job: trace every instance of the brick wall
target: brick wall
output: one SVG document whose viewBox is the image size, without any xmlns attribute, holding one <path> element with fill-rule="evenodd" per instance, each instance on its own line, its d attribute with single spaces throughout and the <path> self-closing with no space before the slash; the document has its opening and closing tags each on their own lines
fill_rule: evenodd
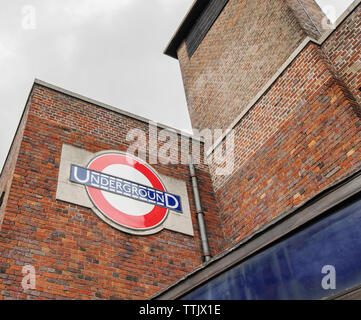
<svg viewBox="0 0 361 320">
<path fill-rule="evenodd" d="M 4 191 L 4 195 L 0 209 L 0 229 L 1 227 L 7 203 L 14 172 L 21 143 L 22 139 L 29 108 L 28 102 L 25 107 L 23 112 L 22 119 L 19 124 L 16 132 L 14 138 L 6 160 L 4 164 L 1 172 L 0 181 L 0 197 Z"/>
<path fill-rule="evenodd" d="M 327 188 L 361 169 L 360 94 L 360 55 L 361 51 L 360 32 L 360 20 L 361 6 L 355 10 L 321 46 L 310 42 L 234 128 L 235 146 L 233 175 L 219 176 L 215 175 L 216 165 L 210 166 L 218 206 L 230 245 L 253 233 L 276 217 L 292 210 Z M 224 147 L 224 141 L 218 148 Z"/>
<path fill-rule="evenodd" d="M 325 56 L 317 45 L 310 44 L 279 79 L 270 90 L 242 121 L 235 127 L 236 162 L 235 170 L 231 176 L 213 176 L 218 206 L 230 244 L 234 244 L 246 236 L 251 234 L 278 216 L 299 206 L 329 186 L 353 173 L 361 168 L 360 127 L 361 123 L 358 113 L 360 109 L 345 86 L 334 75 Z M 249 144 L 254 153 L 245 158 L 242 146 Z M 253 144 L 251 139 L 247 138 L 247 132 L 251 132 L 255 141 L 261 142 Z M 288 80 L 295 85 L 290 86 Z M 211 172 L 215 171 L 211 166 Z"/>
<path fill-rule="evenodd" d="M 212 129 L 217 128 L 226 129 L 267 82 L 306 36 L 298 21 L 291 10 L 283 0 L 270 1 L 258 0 L 230 0 L 190 60 L 189 60 L 184 42 L 178 50 L 178 57 L 181 68 L 187 101 L 193 127 L 201 129 L 206 128 Z"/>
<path fill-rule="evenodd" d="M 319 39 L 325 32 L 324 25 L 328 21 L 325 15 L 321 9 L 318 5 L 315 0 L 286 0 L 286 2 L 292 10 L 294 14 L 299 22 L 300 26 L 302 27 L 306 34 L 315 39 Z"/>
<path fill-rule="evenodd" d="M 323 50 L 329 59 L 333 67 L 336 71 L 338 75 L 344 82 L 360 105 L 361 103 L 361 7 L 359 7 L 351 14 L 345 22 L 340 25 L 337 29 L 325 42 L 322 47 Z"/>
<path fill-rule="evenodd" d="M 72 298 L 83 299 L 143 299 L 149 297 L 200 265 L 202 254 L 188 167 L 180 164 L 153 165 L 159 173 L 186 181 L 195 236 L 193 237 L 166 230 L 150 236 L 135 236 L 126 234 L 112 228 L 97 217 L 90 209 L 60 201 L 55 199 L 58 171 L 62 144 L 66 143 L 95 153 L 104 150 L 126 150 L 129 144 L 126 140 L 128 130 L 134 128 L 148 130 L 148 124 L 79 100 L 39 85 L 35 85 L 15 170 L 0 235 L 0 298 L 9 299 L 39 298 L 52 299 Z M 200 192 L 209 234 L 212 254 L 218 253 L 224 241 L 207 166 L 197 165 L 197 171 L 201 188 Z M 22 275 L 22 267 L 27 264 L 34 265 L 37 274 L 36 289 L 25 293 L 21 287 Z"/>
</svg>

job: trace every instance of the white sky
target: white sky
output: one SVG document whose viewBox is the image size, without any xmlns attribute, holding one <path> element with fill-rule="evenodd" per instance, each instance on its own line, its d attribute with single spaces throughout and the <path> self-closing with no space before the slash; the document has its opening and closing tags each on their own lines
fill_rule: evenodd
<svg viewBox="0 0 361 320">
<path fill-rule="evenodd" d="M 185 131 L 191 131 L 191 128 L 178 61 L 163 54 L 163 51 L 194 0 L 11 0 L 3 0 L 0 13 L 0 99 L 1 103 L 0 134 L 0 168 L 2 168 L 34 78 L 39 79 L 122 109 Z M 334 7 L 336 19 L 348 6 L 353 0 L 316 0 L 329 15 Z"/>
</svg>

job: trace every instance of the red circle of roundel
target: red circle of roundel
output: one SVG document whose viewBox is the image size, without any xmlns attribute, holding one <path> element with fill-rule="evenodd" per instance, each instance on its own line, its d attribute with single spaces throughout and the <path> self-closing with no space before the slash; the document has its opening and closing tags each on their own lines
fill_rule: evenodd
<svg viewBox="0 0 361 320">
<path fill-rule="evenodd" d="M 140 216 L 134 216 L 121 211 L 116 208 L 106 200 L 101 190 L 90 186 L 86 186 L 89 196 L 94 204 L 100 211 L 104 215 L 116 223 L 122 226 L 133 229 L 144 230 L 154 228 L 163 222 L 167 215 L 168 209 L 166 208 L 156 206 L 147 214 Z M 87 168 L 96 171 L 101 172 L 110 165 L 117 164 L 127 165 L 135 169 L 145 176 L 150 182 L 153 188 L 166 192 L 165 188 L 160 180 L 152 170 L 145 165 L 134 158 L 124 154 L 116 153 L 107 153 L 94 158 L 89 164 Z M 119 197 L 123 197 L 120 194 Z"/>
</svg>

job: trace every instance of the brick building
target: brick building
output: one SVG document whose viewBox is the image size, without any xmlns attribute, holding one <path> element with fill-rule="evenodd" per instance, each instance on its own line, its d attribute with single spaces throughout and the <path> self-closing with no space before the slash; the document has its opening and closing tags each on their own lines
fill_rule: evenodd
<svg viewBox="0 0 361 320">
<path fill-rule="evenodd" d="M 361 137 L 360 132 L 361 116 L 361 4 L 356 0 L 332 27 L 314 0 L 219 0 L 199 1 L 194 3 L 164 52 L 179 60 L 192 126 L 201 136 L 192 136 L 38 80 L 34 83 L 1 175 L 0 186 L 0 298 L 7 299 L 289 299 L 360 298 L 361 260 L 358 253 L 361 248 Z M 179 199 L 179 212 L 169 203 L 152 205 L 149 198 L 140 199 L 143 188 Z M 111 190 L 111 181 L 133 185 L 129 197 Z M 113 160 L 129 155 L 136 145 L 137 153 L 126 170 Z M 164 213 L 162 220 L 150 225 L 146 217 L 152 208 Z M 105 189 L 92 184 L 92 177 L 103 176 Z M 114 208 L 124 208 L 126 220 L 118 221 Z M 189 169 L 188 153 L 194 154 L 195 176 Z M 222 132 L 209 143 L 204 133 Z M 96 165 L 109 156 L 106 165 Z M 120 171 L 109 170 L 116 164 Z M 36 279 L 32 287 L 30 274 Z M 218 170 L 226 165 L 226 173 Z M 140 226 L 131 224 L 140 220 Z M 116 175 L 122 170 L 125 176 Z"/>
</svg>

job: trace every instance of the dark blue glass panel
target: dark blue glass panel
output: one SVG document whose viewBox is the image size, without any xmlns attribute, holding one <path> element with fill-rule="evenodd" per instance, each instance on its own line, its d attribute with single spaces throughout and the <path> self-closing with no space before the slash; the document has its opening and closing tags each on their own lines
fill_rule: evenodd
<svg viewBox="0 0 361 320">
<path fill-rule="evenodd" d="M 306 228 L 283 240 L 244 261 L 192 291 L 182 298 L 186 300 L 231 299 L 320 299 L 336 293 L 361 283 L 361 201 L 358 200 Z M 333 265 L 336 270 L 336 289 L 323 290 L 321 283 L 324 276 L 321 271 L 324 265 Z"/>
</svg>

